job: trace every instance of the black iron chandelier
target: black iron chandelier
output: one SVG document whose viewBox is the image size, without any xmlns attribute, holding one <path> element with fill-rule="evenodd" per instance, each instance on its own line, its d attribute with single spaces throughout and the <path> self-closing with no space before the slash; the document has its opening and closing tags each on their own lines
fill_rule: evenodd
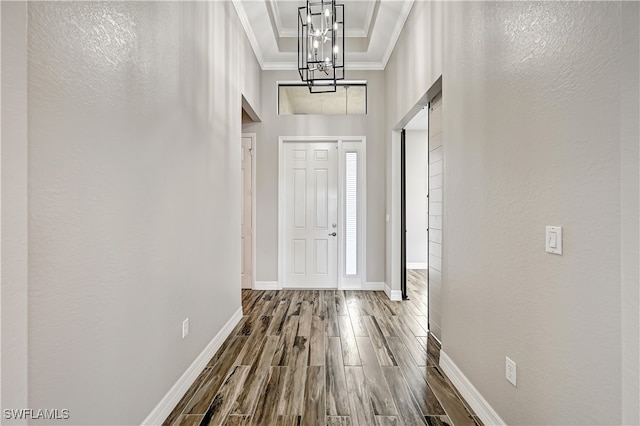
<svg viewBox="0 0 640 426">
<path fill-rule="evenodd" d="M 311 93 L 335 92 L 338 80 L 344 80 L 344 4 L 335 4 L 335 0 L 306 0 L 306 7 L 299 7 L 298 12 L 299 17 L 298 24 L 298 70 L 302 81 L 306 83 Z"/>
</svg>

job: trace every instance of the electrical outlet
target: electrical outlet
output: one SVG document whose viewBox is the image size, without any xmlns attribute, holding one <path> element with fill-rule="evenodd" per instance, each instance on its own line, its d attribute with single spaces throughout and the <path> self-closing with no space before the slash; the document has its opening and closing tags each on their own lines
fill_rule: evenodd
<svg viewBox="0 0 640 426">
<path fill-rule="evenodd" d="M 506 357 L 506 368 L 505 370 L 506 378 L 515 388 L 516 384 L 517 372 L 516 367 L 516 363 L 508 357 Z"/>
<path fill-rule="evenodd" d="M 183 339 L 186 338 L 189 333 L 189 318 L 187 318 L 183 321 L 182 328 L 182 337 Z"/>
</svg>

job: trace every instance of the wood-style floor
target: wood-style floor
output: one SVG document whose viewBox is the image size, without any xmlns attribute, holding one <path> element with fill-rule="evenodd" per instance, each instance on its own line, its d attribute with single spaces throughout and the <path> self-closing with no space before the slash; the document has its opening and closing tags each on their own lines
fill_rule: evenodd
<svg viewBox="0 0 640 426">
<path fill-rule="evenodd" d="M 391 302 L 383 292 L 348 291 L 256 291 L 244 290 L 242 297 L 244 317 L 167 419 L 165 425 L 355 425 L 361 426 L 404 425 L 463 425 L 480 423 L 460 397 L 438 366 L 439 348 L 427 331 L 425 271 L 409 271 L 408 290 L 410 301 Z"/>
</svg>

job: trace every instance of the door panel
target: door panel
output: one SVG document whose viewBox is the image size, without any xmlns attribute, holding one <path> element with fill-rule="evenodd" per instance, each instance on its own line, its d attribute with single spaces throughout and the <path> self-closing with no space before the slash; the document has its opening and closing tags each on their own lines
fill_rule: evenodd
<svg viewBox="0 0 640 426">
<path fill-rule="evenodd" d="M 316 170 L 315 182 L 316 182 L 315 188 L 316 210 L 316 216 L 315 221 L 317 229 L 328 229 L 328 175 L 327 170 Z"/>
<path fill-rule="evenodd" d="M 293 239 L 293 275 L 300 275 L 304 276 L 306 273 L 306 240 L 302 239 Z"/>
<path fill-rule="evenodd" d="M 325 238 L 321 240 L 315 240 L 315 252 L 316 256 L 315 263 L 316 270 L 315 271 L 316 275 L 327 275 L 329 271 L 329 261 L 328 263 L 329 251 L 328 242 Z"/>
<path fill-rule="evenodd" d="M 306 207 L 307 203 L 306 190 L 306 169 L 293 169 L 293 199 L 294 219 L 293 226 L 297 229 L 306 229 Z"/>
<path fill-rule="evenodd" d="M 333 229 L 333 224 L 337 224 L 337 143 L 305 143 L 285 143 L 284 148 L 285 187 L 284 202 L 285 207 L 284 218 L 284 286 L 296 288 L 337 288 L 337 232 L 337 227 Z"/>
</svg>

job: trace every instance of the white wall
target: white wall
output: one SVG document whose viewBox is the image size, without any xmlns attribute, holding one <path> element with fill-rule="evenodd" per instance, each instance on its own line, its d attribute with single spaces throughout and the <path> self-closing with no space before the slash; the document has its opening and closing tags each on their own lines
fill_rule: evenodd
<svg viewBox="0 0 640 426">
<path fill-rule="evenodd" d="M 256 249 L 257 253 L 256 266 L 256 282 L 276 282 L 278 278 L 278 136 L 366 136 L 367 150 L 367 274 L 367 282 L 383 282 L 385 277 L 384 262 L 385 237 L 384 232 L 385 215 L 384 204 L 385 200 L 384 181 L 384 140 L 382 136 L 384 111 L 382 96 L 384 89 L 383 73 L 379 71 L 347 71 L 347 79 L 352 80 L 367 80 L 369 85 L 368 114 L 363 116 L 355 115 L 346 116 L 294 115 L 277 115 L 277 81 L 298 81 L 300 76 L 294 71 L 264 71 L 262 81 L 262 101 L 263 121 L 259 123 L 244 124 L 243 131 L 257 133 L 256 175 L 256 208 L 257 212 L 256 225 Z"/>
<path fill-rule="evenodd" d="M 638 4 L 603 3 L 453 2 L 444 4 L 442 61 L 443 91 L 444 178 L 447 201 L 444 206 L 443 322 L 442 327 L 443 349 L 507 424 L 619 424 L 624 420 L 637 425 L 638 283 L 637 265 L 638 123 L 638 44 L 627 39 L 638 31 Z M 425 10 L 439 6 L 416 3 L 386 74 L 389 131 L 400 121 L 438 76 L 438 62 L 402 57 L 404 51 L 431 46 L 419 40 L 437 40 L 438 28 Z M 556 256 L 544 253 L 544 225 L 564 226 L 564 256 Z M 504 355 L 518 362 L 518 388 L 514 388 L 504 378 Z M 387 189 L 394 184 L 393 168 L 388 164 Z M 387 151 L 394 153 L 391 140 Z M 631 153 L 632 160 L 620 157 Z"/>
<path fill-rule="evenodd" d="M 413 130 L 406 130 L 405 137 L 405 147 L 406 161 L 405 165 L 406 177 L 406 260 L 408 265 L 424 269 L 427 261 L 427 199 L 428 189 L 427 184 L 428 162 L 428 136 L 427 131 Z"/>
<path fill-rule="evenodd" d="M 27 223 L 27 68 L 27 40 L 26 36 L 27 8 L 26 3 L 14 2 L 3 2 L 0 6 L 2 14 L 2 80 L 1 84 L 2 98 L 1 147 L 2 154 L 0 166 L 1 170 L 1 259 L 1 337 L 1 409 L 27 407 L 28 310 L 27 303 L 28 258 Z"/>
<path fill-rule="evenodd" d="M 258 66 L 231 2 L 185 3 L 152 2 L 76 3 L 45 2 L 28 4 L 28 165 L 21 170 L 28 173 L 28 210 L 28 334 L 28 406 L 34 408 L 68 408 L 72 424 L 139 424 L 240 306 L 240 170 L 241 92 L 259 112 L 261 92 Z M 181 339 L 181 322 L 190 316 L 191 335 Z M 8 184 L 3 163 L 3 208 Z M 2 57 L 10 46 L 3 36 Z M 3 256 L 5 239 L 5 214 L 3 210 Z M 3 293 L 5 288 L 5 261 L 3 257 Z"/>
<path fill-rule="evenodd" d="M 639 215 L 640 176 L 638 164 L 640 156 L 640 127 L 637 120 L 640 115 L 640 104 L 638 97 L 640 90 L 640 5 L 637 1 L 635 4 L 625 6 L 621 25 L 622 55 L 620 90 L 621 98 L 620 106 L 621 110 L 620 183 L 621 209 L 621 302 L 622 328 L 621 332 L 622 346 L 622 419 L 624 424 L 640 424 L 640 278 L 639 258 L 640 246 L 639 231 Z"/>
<path fill-rule="evenodd" d="M 409 113 L 442 73 L 442 3 L 435 1 L 416 1 L 413 5 L 404 27 L 384 72 L 385 84 L 385 137 L 388 141 L 385 145 L 386 171 L 386 213 L 390 215 L 390 220 L 386 225 L 386 242 L 385 247 L 386 263 L 386 281 L 397 295 L 400 291 L 400 193 L 400 136 L 399 131 L 414 115 Z"/>
</svg>

